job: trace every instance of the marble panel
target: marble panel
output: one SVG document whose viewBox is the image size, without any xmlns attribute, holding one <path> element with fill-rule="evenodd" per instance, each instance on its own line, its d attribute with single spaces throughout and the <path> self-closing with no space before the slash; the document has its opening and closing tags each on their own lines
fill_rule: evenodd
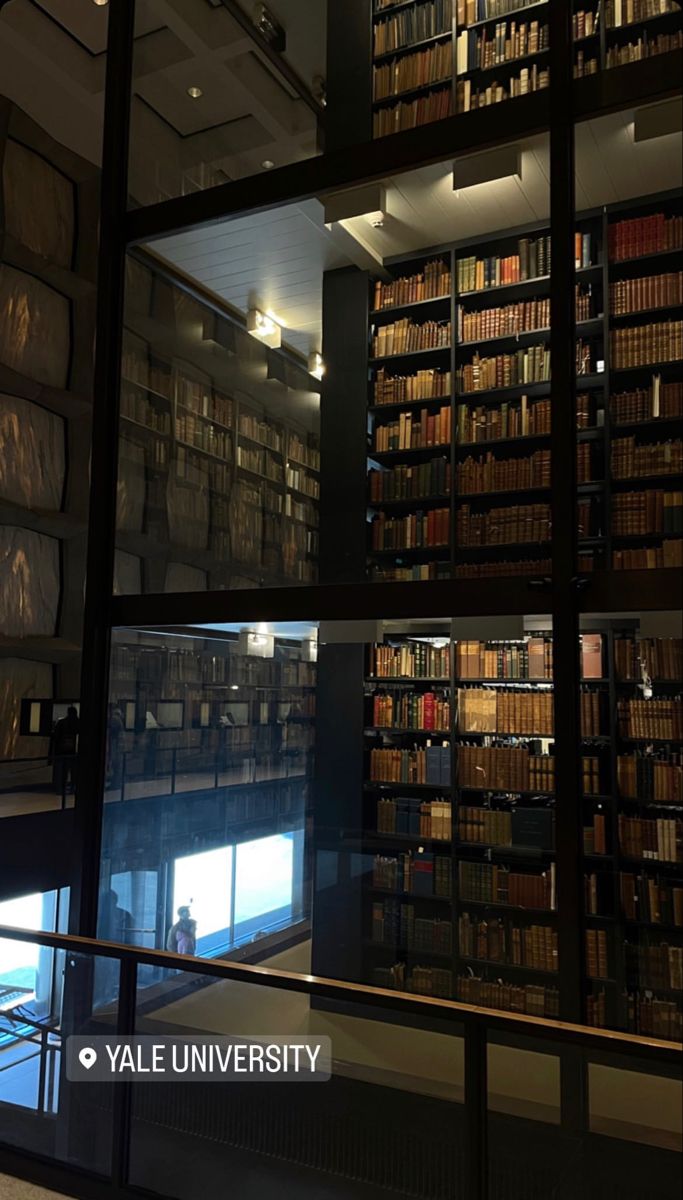
<svg viewBox="0 0 683 1200">
<path fill-rule="evenodd" d="M 38 154 L 12 139 L 8 139 L 5 149 L 3 172 L 3 188 L 6 232 L 33 252 L 65 268 L 70 268 L 73 254 L 75 219 L 74 188 L 72 182 Z"/>
<path fill-rule="evenodd" d="M 50 699 L 53 694 L 53 670 L 50 664 L 20 659 L 0 659 L 0 758 L 25 757 L 42 757 L 47 754 L 49 738 L 23 736 L 19 733 L 21 700 L 27 698 Z"/>
<path fill-rule="evenodd" d="M 71 337 L 70 306 L 67 298 L 35 277 L 5 264 L 0 264 L 0 363 L 39 383 L 64 389 L 68 383 Z"/>
<path fill-rule="evenodd" d="M 60 594 L 60 557 L 58 540 L 30 530 L 8 526 L 0 526 L 0 634 L 8 637 L 55 636 Z"/>
<path fill-rule="evenodd" d="M 44 408 L 20 397 L 0 394 L 0 497 L 26 507 L 60 511 L 65 475 L 65 428 L 63 419 Z"/>
</svg>

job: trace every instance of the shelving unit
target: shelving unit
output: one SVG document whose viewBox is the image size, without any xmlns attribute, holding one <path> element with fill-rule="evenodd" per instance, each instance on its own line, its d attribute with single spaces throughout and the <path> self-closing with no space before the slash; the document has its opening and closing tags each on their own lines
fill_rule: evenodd
<svg viewBox="0 0 683 1200">
<path fill-rule="evenodd" d="M 224 393 L 207 377 L 181 361 L 163 359 L 134 330 L 128 330 L 124 350 L 121 397 L 122 460 L 127 461 L 130 443 L 139 448 L 129 470 L 145 477 L 137 480 L 144 496 L 143 532 L 168 547 L 168 553 L 183 562 L 200 557 L 199 569 L 215 573 L 227 568 L 232 578 L 236 576 L 260 583 L 315 582 L 317 576 L 319 473 L 318 441 L 290 423 L 274 420 L 262 411 Z M 177 537 L 169 527 L 169 488 L 175 495 Z"/>
<path fill-rule="evenodd" d="M 549 377 L 549 243 L 543 226 L 509 231 L 471 245 L 459 244 L 387 263 L 402 304 L 385 306 L 372 294 L 369 354 L 369 572 L 372 578 L 390 580 L 548 573 L 550 565 L 550 445 L 552 386 Z M 578 565 L 581 571 L 624 565 L 677 565 L 681 533 L 640 538 L 651 561 L 636 562 L 638 535 L 622 537 L 616 517 L 630 482 L 612 465 L 623 451 L 620 435 L 643 439 L 613 420 L 632 411 L 616 394 L 634 378 L 634 387 L 661 373 L 660 404 L 667 438 L 672 438 L 674 417 L 683 413 L 682 386 L 676 382 L 677 362 L 614 371 L 610 338 L 633 318 L 611 312 L 617 286 L 637 265 L 611 261 L 608 248 L 615 222 L 640 213 L 681 213 L 680 193 L 576 216 Z M 680 446 L 671 440 L 665 453 L 677 469 L 642 477 L 672 495 L 681 489 Z M 407 303 L 427 269 L 449 280 L 449 293 Z M 642 314 L 643 323 L 654 323 L 666 313 L 683 313 L 677 300 Z M 639 258 L 637 269 L 643 276 L 657 258 Z M 683 287 L 678 276 L 669 289 Z"/>
</svg>

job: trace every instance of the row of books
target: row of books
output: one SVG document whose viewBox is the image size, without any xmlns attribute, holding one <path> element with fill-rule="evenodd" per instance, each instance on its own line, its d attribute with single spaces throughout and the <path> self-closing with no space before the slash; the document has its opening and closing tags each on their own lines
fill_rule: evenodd
<svg viewBox="0 0 683 1200">
<path fill-rule="evenodd" d="M 526 237 L 518 239 L 518 248 L 516 253 L 505 256 L 495 255 L 479 258 L 475 255 L 467 256 L 457 261 L 457 284 L 459 293 L 481 291 L 547 275 L 550 271 L 551 255 L 551 235 L 542 235 L 535 238 Z"/>
<path fill-rule="evenodd" d="M 599 67 L 598 59 L 593 49 L 589 52 L 580 47 L 575 55 L 573 70 L 574 78 L 578 79 L 590 75 L 597 74 Z"/>
<path fill-rule="evenodd" d="M 641 681 L 643 668 L 653 681 L 662 680 L 683 680 L 683 639 L 670 637 L 664 638 L 650 638 L 618 637 L 614 643 L 616 677 L 622 681 Z"/>
<path fill-rule="evenodd" d="M 558 934 L 551 926 L 534 924 L 518 925 L 508 918 L 495 918 L 481 919 L 465 911 L 459 918 L 458 925 L 460 954 L 467 958 L 506 965 L 524 966 L 529 969 L 555 973 L 558 968 Z"/>
<path fill-rule="evenodd" d="M 310 438 L 305 442 L 295 433 L 289 432 L 287 455 L 289 459 L 314 471 L 320 471 L 320 452 L 317 440 Z"/>
<path fill-rule="evenodd" d="M 401 93 L 450 80 L 452 75 L 452 48 L 450 42 L 444 41 L 422 51 L 397 58 L 373 67 L 373 97 L 375 101 L 388 99 Z M 402 303 L 405 301 L 394 301 L 394 303 Z"/>
<path fill-rule="evenodd" d="M 608 47 L 606 57 L 606 67 L 612 68 L 679 50 L 683 47 L 683 31 L 671 33 L 659 33 L 654 37 L 645 30 L 636 41 L 629 42 L 624 45 L 616 45 Z"/>
<path fill-rule="evenodd" d="M 666 492 L 658 488 L 640 492 L 630 492 L 614 495 L 612 503 L 612 533 L 618 536 L 683 533 L 683 492 Z"/>
<path fill-rule="evenodd" d="M 683 736 L 683 702 L 680 698 L 648 699 L 619 699 L 617 709 L 620 736 L 639 739 L 659 739 L 680 740 Z"/>
<path fill-rule="evenodd" d="M 598 21 L 598 17 L 596 12 L 592 10 L 581 10 L 573 13 L 572 21 L 573 27 L 573 40 L 579 41 L 592 36 L 597 32 Z"/>
<path fill-rule="evenodd" d="M 411 692 L 402 689 L 396 696 L 390 692 L 376 693 L 373 698 L 373 726 L 385 728 L 409 730 L 432 730 L 450 732 L 451 718 L 450 700 L 444 691 Z"/>
<path fill-rule="evenodd" d="M 392 898 L 372 902 L 372 941 L 377 944 L 388 945 L 404 949 L 450 955 L 453 949 L 453 931 L 452 922 L 436 918 L 416 917 L 414 905 L 407 903 L 400 903 Z"/>
<path fill-rule="evenodd" d="M 458 865 L 459 879 L 459 894 L 461 901 L 500 904 L 530 909 L 554 910 L 556 905 L 555 888 L 555 864 L 551 864 L 548 870 L 538 873 L 514 871 L 507 867 L 484 863 L 465 862 L 461 860 Z"/>
<path fill-rule="evenodd" d="M 450 404 L 440 407 L 435 413 L 425 408 L 414 414 L 412 412 L 400 413 L 398 420 L 375 425 L 373 449 L 379 453 L 401 450 L 419 449 L 450 444 L 452 425 Z"/>
<path fill-rule="evenodd" d="M 545 51 L 549 49 L 549 26 L 537 20 L 522 23 L 513 20 L 499 22 L 494 26 L 480 30 L 465 29 L 458 35 L 456 43 L 456 69 L 458 76 L 478 69 L 486 69 Z"/>
<path fill-rule="evenodd" d="M 549 435 L 551 431 L 551 404 L 549 399 L 531 400 L 524 396 L 518 401 L 509 403 L 505 402 L 498 407 L 458 405 L 457 441 L 462 445 L 530 436 L 538 436 Z"/>
<path fill-rule="evenodd" d="M 458 690 L 457 727 L 460 733 L 490 733 L 553 736 L 553 695 L 551 691 L 532 690 L 520 692 L 510 690 L 472 687 Z"/>
<path fill-rule="evenodd" d="M 231 457 L 232 445 L 232 438 L 230 433 L 210 423 L 198 420 L 195 415 L 185 410 L 179 409 L 176 414 L 175 423 L 175 435 L 178 440 L 184 443 L 200 449 L 207 453 L 222 459 L 227 459 Z"/>
<path fill-rule="evenodd" d="M 633 549 L 614 550 L 612 556 L 612 570 L 672 569 L 683 568 L 683 543 L 678 540 L 664 540 L 661 546 Z"/>
<path fill-rule="evenodd" d="M 445 800 L 422 801 L 418 799 L 400 797 L 395 799 L 381 798 L 377 804 L 377 832 L 406 835 L 450 842 L 452 835 L 451 801 Z"/>
<path fill-rule="evenodd" d="M 399 278 L 388 283 L 379 280 L 375 282 L 374 299 L 374 309 L 379 310 L 389 307 L 403 305 L 449 295 L 451 287 L 451 271 L 442 259 L 434 259 L 426 262 L 423 270 L 415 275 Z"/>
<path fill-rule="evenodd" d="M 627 998 L 628 1009 L 627 1022 L 629 1031 L 648 1037 L 654 1037 L 679 1042 L 683 1041 L 683 1010 L 676 1002 L 638 994 L 630 994 Z"/>
<path fill-rule="evenodd" d="M 238 466 L 253 473 L 261 475 L 275 482 L 284 483 L 284 466 L 267 450 L 251 446 L 237 445 L 237 462 Z"/>
<path fill-rule="evenodd" d="M 278 452 L 282 452 L 283 440 L 282 433 L 269 422 L 249 413 L 240 411 L 239 418 L 239 430 L 240 434 L 252 440 L 260 443 Z"/>
<path fill-rule="evenodd" d="M 380 358 L 430 349 L 449 347 L 451 340 L 451 320 L 439 321 L 429 321 L 422 324 L 417 324 L 407 317 L 390 324 L 379 326 L 372 340 L 372 353 L 374 358 Z"/>
<path fill-rule="evenodd" d="M 607 979 L 609 974 L 606 930 L 586 929 L 585 934 L 585 966 L 587 976 L 592 979 Z"/>
<path fill-rule="evenodd" d="M 398 582 L 421 581 L 435 579 L 450 578 L 450 566 L 443 562 L 413 563 L 407 566 L 373 564 L 369 564 L 369 576 L 376 581 L 383 582 Z"/>
<path fill-rule="evenodd" d="M 456 532 L 457 544 L 462 547 L 505 545 L 549 541 L 551 536 L 551 513 L 549 504 L 534 504 L 494 508 L 482 513 L 472 512 L 469 505 L 464 505 L 458 509 L 456 516 Z"/>
<path fill-rule="evenodd" d="M 542 680 L 552 679 L 552 639 L 548 637 L 535 637 L 516 643 L 489 642 L 464 640 L 455 643 L 455 672 L 458 679 L 507 679 L 514 680 L 535 679 Z"/>
<path fill-rule="evenodd" d="M 369 472 L 369 490 L 371 502 L 411 499 L 449 495 L 451 490 L 451 464 L 446 458 L 442 457 L 413 466 L 398 466 L 390 470 L 382 471 L 373 470 Z"/>
<path fill-rule="evenodd" d="M 374 29 L 374 54 L 378 56 L 451 31 L 453 13 L 452 0 L 428 0 L 430 2 L 408 7 L 397 14 L 377 23 Z"/>
<path fill-rule="evenodd" d="M 373 114 L 373 137 L 378 138 L 388 136 L 396 132 L 414 128 L 443 119 L 450 115 L 452 110 L 452 95 L 451 86 L 436 89 L 411 101 L 402 101 L 392 107 L 382 107 Z"/>
<path fill-rule="evenodd" d="M 405 677 L 410 678 L 448 678 L 450 674 L 450 645 L 437 646 L 426 642 L 415 641 L 410 643 L 402 643 L 398 646 L 386 645 L 372 645 L 370 652 L 370 674 L 378 677 L 389 678 Z"/>
<path fill-rule="evenodd" d="M 458 313 L 458 338 L 460 342 L 478 341 L 530 332 L 550 328 L 550 298 L 538 298 L 503 306 L 469 312 L 459 306 Z"/>
<path fill-rule="evenodd" d="M 594 480 L 594 460 L 593 449 L 590 443 L 578 443 L 577 448 L 577 484 L 586 483 Z"/>
<path fill-rule="evenodd" d="M 381 967 L 372 968 L 371 979 L 374 986 L 409 993 L 446 998 L 453 998 L 453 974 L 448 969 L 416 965 L 409 970 L 404 962 L 398 962 L 389 968 Z"/>
<path fill-rule="evenodd" d="M 479 493 L 490 493 L 501 491 L 524 490 L 534 488 L 546 488 L 550 487 L 551 471 L 551 456 L 549 450 L 539 450 L 526 458 L 499 459 L 489 451 L 483 459 L 475 459 L 470 456 L 457 466 L 456 483 L 458 494 Z"/>
<path fill-rule="evenodd" d="M 528 6 L 530 0 L 457 0 L 456 17 L 458 26 L 468 26 L 495 18 L 509 15 Z"/>
<path fill-rule="evenodd" d="M 599 873 L 593 872 L 584 876 L 584 893 L 585 911 L 588 916 L 605 915 L 611 915 L 611 898 L 612 886 L 610 877 L 603 871 Z M 610 898 L 607 901 L 603 893 L 607 890 Z M 609 885 L 607 889 L 605 884 L 609 879 Z"/>
<path fill-rule="evenodd" d="M 658 924 L 674 925 L 683 928 L 683 883 L 670 882 L 665 879 L 644 874 L 637 875 L 621 872 L 619 877 L 620 895 L 623 914 L 626 920 Z"/>
<path fill-rule="evenodd" d="M 372 886 L 382 890 L 443 898 L 450 898 L 452 891 L 452 861 L 450 857 L 421 852 L 417 854 L 410 851 L 397 856 L 375 855 L 373 861 Z"/>
<path fill-rule="evenodd" d="M 459 787 L 489 791 L 524 792 L 529 791 L 554 792 L 555 782 L 554 757 L 550 755 L 536 755 L 521 747 L 493 747 L 460 745 L 457 749 L 458 781 Z"/>
<path fill-rule="evenodd" d="M 318 499 L 319 495 L 320 485 L 318 479 L 311 475 L 307 470 L 302 467 L 294 466 L 290 463 L 286 466 L 285 481 L 287 487 L 300 492 L 314 499 Z"/>
<path fill-rule="evenodd" d="M 120 410 L 121 416 L 162 435 L 169 436 L 171 431 L 171 419 L 170 412 L 167 408 L 153 404 L 147 397 L 145 393 L 123 380 L 121 385 L 120 400 Z"/>
<path fill-rule="evenodd" d="M 683 991 L 683 947 L 671 945 L 665 942 L 648 944 L 636 944 L 625 942 L 627 979 L 642 989 L 651 989 L 655 991 L 661 989 Z"/>
<path fill-rule="evenodd" d="M 618 821 L 620 850 L 627 858 L 668 862 L 683 862 L 683 822 L 679 819 L 657 818 L 656 820 L 619 814 Z"/>
<path fill-rule="evenodd" d="M 516 1012 L 551 1019 L 559 1017 L 559 992 L 557 988 L 530 984 L 516 985 L 501 982 L 484 980 L 473 975 L 459 976 L 456 981 L 456 998 L 463 1003 L 506 1011 Z"/>
<path fill-rule="evenodd" d="M 372 551 L 423 549 L 421 548 L 448 546 L 450 538 L 450 510 L 446 508 L 436 508 L 425 512 L 419 511 L 403 517 L 391 517 L 382 512 L 375 515 L 370 524 L 370 542 Z"/>
<path fill-rule="evenodd" d="M 674 475 L 683 473 L 683 440 L 674 438 L 663 442 L 639 444 L 633 436 L 614 439 L 611 444 L 611 462 L 612 478 L 623 479 L 657 475 Z"/>
<path fill-rule="evenodd" d="M 468 393 L 523 384 L 548 381 L 550 377 L 550 347 L 546 344 L 538 344 L 507 354 L 502 354 L 487 358 L 475 353 L 471 363 L 463 365 L 456 374 L 460 392 Z"/>
<path fill-rule="evenodd" d="M 661 383 L 661 376 L 653 376 L 652 384 L 647 388 L 637 388 L 632 391 L 623 391 L 611 397 L 610 404 L 612 420 L 617 425 L 623 425 L 638 421 L 652 421 L 673 416 L 683 416 L 683 383 Z"/>
<path fill-rule="evenodd" d="M 258 659 L 252 656 L 232 654 L 225 655 L 197 655 L 184 653 L 170 656 L 169 665 L 176 664 L 172 677 L 183 678 L 189 669 L 191 680 L 201 681 L 204 686 L 218 684 L 233 684 L 273 688 L 310 687 L 315 685 L 317 677 L 317 668 L 315 663 L 289 659 Z M 183 674 L 176 674 L 181 669 Z"/>
<path fill-rule="evenodd" d="M 149 347 L 145 346 L 144 351 L 130 341 L 124 329 L 124 345 L 121 360 L 121 371 L 123 379 L 127 382 L 133 382 L 149 390 L 164 399 L 170 400 L 172 395 L 172 368 L 171 363 L 160 359 L 149 351 Z"/>
<path fill-rule="evenodd" d="M 587 738 L 601 735 L 603 731 L 603 713 L 600 692 L 593 690 L 582 690 L 580 694 L 580 728 L 582 737 Z"/>
<path fill-rule="evenodd" d="M 384 367 L 376 372 L 373 388 L 373 400 L 375 405 L 405 403 L 451 395 L 451 372 L 434 369 L 422 369 L 409 376 L 397 376 L 389 375 Z"/>
<path fill-rule="evenodd" d="M 583 826 L 583 851 L 585 855 L 607 855 L 606 821 L 604 813 L 596 813 L 593 817 L 592 824 Z"/>
<path fill-rule="evenodd" d="M 555 847 L 555 833 L 554 814 L 551 809 L 537 808 L 513 808 L 510 812 L 470 806 L 458 806 L 458 834 L 461 842 L 498 846 L 512 846 L 553 851 Z"/>
<path fill-rule="evenodd" d="M 595 755 L 584 755 L 582 758 L 582 793 L 586 796 L 601 794 L 601 781 L 600 761 L 599 757 Z"/>
<path fill-rule="evenodd" d="M 683 760 L 676 751 L 667 751 L 663 754 L 653 755 L 642 755 L 638 754 L 617 756 L 617 784 L 620 796 L 642 800 L 654 804 L 683 804 Z"/>
<path fill-rule="evenodd" d="M 655 214 L 617 221 L 610 224 L 608 230 L 609 259 L 614 263 L 655 253 L 661 253 L 683 248 L 683 216 L 668 216 L 661 212 Z"/>
<path fill-rule="evenodd" d="M 643 310 L 679 305 L 683 303 L 683 271 L 671 272 L 616 281 L 610 284 L 610 313 L 615 316 L 629 314 Z"/>
<path fill-rule="evenodd" d="M 607 29 L 618 28 L 669 13 L 681 12 L 679 0 L 606 0 L 605 9 L 605 16 Z"/>
<path fill-rule="evenodd" d="M 370 755 L 370 780 L 374 782 L 385 782 L 422 785 L 427 784 L 449 787 L 451 779 L 451 751 L 449 746 L 443 745 L 412 750 L 400 749 L 372 749 Z"/>
</svg>

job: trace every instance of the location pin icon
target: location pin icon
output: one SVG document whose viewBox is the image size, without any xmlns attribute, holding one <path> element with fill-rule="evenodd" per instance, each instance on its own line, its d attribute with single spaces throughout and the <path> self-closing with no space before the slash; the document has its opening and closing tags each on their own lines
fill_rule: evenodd
<svg viewBox="0 0 683 1200">
<path fill-rule="evenodd" d="M 79 1060 L 82 1066 L 88 1071 L 95 1063 L 97 1059 L 97 1053 L 93 1048 L 85 1047 L 79 1053 Z"/>
</svg>

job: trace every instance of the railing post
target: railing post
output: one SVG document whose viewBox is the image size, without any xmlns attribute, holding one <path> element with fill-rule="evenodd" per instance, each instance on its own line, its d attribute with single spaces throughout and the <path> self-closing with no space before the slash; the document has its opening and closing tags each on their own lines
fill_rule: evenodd
<svg viewBox="0 0 683 1200">
<path fill-rule="evenodd" d="M 465 1021 L 465 1072 L 466 1188 L 467 1200 L 488 1200 L 488 1097 L 487 1074 L 487 1033 L 483 1022 Z"/>
<path fill-rule="evenodd" d="M 132 1090 L 133 1085 L 129 1082 L 114 1083 L 112 1142 L 112 1181 L 116 1189 L 122 1189 L 127 1185 L 129 1162 L 131 1122 Z M 137 965 L 134 959 L 125 959 L 120 961 L 118 1017 L 117 1018 L 117 1037 L 134 1035 L 135 1030 L 137 979 Z"/>
</svg>

